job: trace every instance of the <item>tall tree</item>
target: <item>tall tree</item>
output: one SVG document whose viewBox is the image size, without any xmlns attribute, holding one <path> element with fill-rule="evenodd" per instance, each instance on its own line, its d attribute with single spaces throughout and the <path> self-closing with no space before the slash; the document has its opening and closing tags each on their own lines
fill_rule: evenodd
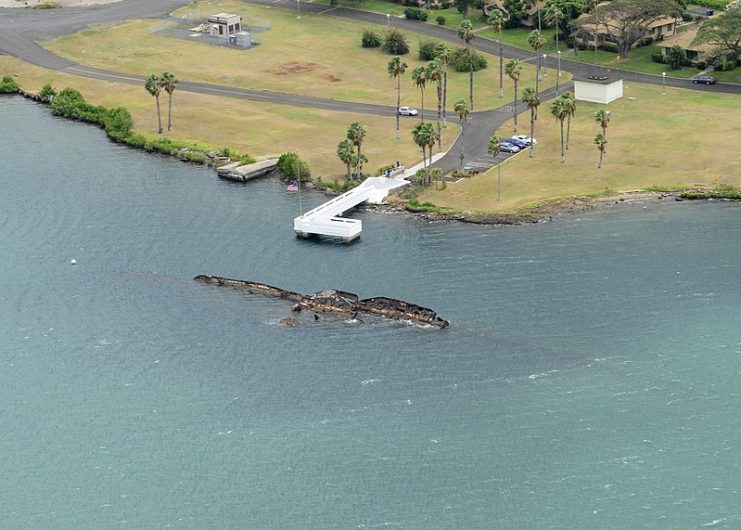
<svg viewBox="0 0 741 530">
<path fill-rule="evenodd" d="M 564 103 L 566 111 L 567 124 L 566 143 L 566 149 L 569 150 L 570 129 L 571 119 L 575 116 L 576 108 L 576 103 L 575 94 L 572 92 L 565 92 L 560 98 L 564 100 Z"/>
<path fill-rule="evenodd" d="M 498 137 L 494 135 L 490 137 L 487 146 L 487 152 L 495 158 L 495 163 L 497 158 L 501 151 L 500 143 Z M 501 200 L 500 199 L 501 175 L 501 163 L 497 162 L 497 201 Z"/>
<path fill-rule="evenodd" d="M 595 35 L 595 46 L 598 33 L 608 36 L 617 46 L 619 55 L 627 58 L 633 45 L 647 35 L 650 24 L 664 17 L 674 17 L 681 12 L 681 8 L 675 0 L 611 0 L 613 1 L 598 4 L 588 16 L 580 19 L 579 25 L 586 28 Z"/>
<path fill-rule="evenodd" d="M 355 161 L 356 177 L 359 181 L 362 176 L 361 171 L 363 159 L 363 155 L 361 153 L 361 148 L 367 134 L 367 129 L 361 122 L 352 122 L 348 128 L 347 133 L 347 137 L 353 145 L 357 149 Z M 366 157 L 365 161 L 367 161 Z"/>
<path fill-rule="evenodd" d="M 562 96 L 553 100 L 551 107 L 551 114 L 559 121 L 560 127 L 561 155 L 561 163 L 565 163 L 564 146 L 564 122 L 567 116 L 566 101 Z"/>
<path fill-rule="evenodd" d="M 461 99 L 456 102 L 454 109 L 458 116 L 460 121 L 461 127 L 461 134 L 460 138 L 461 142 L 461 151 L 460 153 L 461 167 L 463 166 L 464 154 L 464 141 L 463 128 L 466 122 L 469 112 L 468 106 L 466 100 Z"/>
<path fill-rule="evenodd" d="M 504 21 L 504 17 L 502 13 L 499 9 L 494 9 L 487 21 L 488 24 L 492 26 L 494 30 L 498 32 L 499 36 L 499 96 L 501 99 L 504 95 L 503 82 L 503 49 L 502 32 Z"/>
<path fill-rule="evenodd" d="M 603 108 L 596 111 L 594 115 L 594 120 L 598 123 L 602 130 L 602 135 L 607 138 L 606 132 L 611 118 L 611 112 Z"/>
<path fill-rule="evenodd" d="M 434 128 L 433 124 L 428 122 L 424 124 L 425 132 L 425 138 L 427 139 L 427 143 L 429 160 L 429 165 L 432 165 L 433 148 L 436 143 L 437 139 Z"/>
<path fill-rule="evenodd" d="M 355 158 L 354 147 L 351 141 L 347 138 L 338 143 L 337 150 L 337 154 L 339 158 L 342 162 L 346 164 L 346 179 L 349 180 L 352 178 L 351 173 L 351 168 L 354 162 Z"/>
<path fill-rule="evenodd" d="M 733 54 L 737 57 L 741 57 L 741 2 L 732 2 L 726 8 L 724 12 L 702 23 L 692 44 L 701 43 L 708 43 L 720 46 L 726 52 Z"/>
<path fill-rule="evenodd" d="M 539 80 L 541 77 L 541 58 L 540 49 L 545 45 L 546 41 L 539 30 L 536 29 L 531 32 L 528 37 L 528 44 L 534 49 L 536 56 L 536 69 L 535 92 L 539 94 Z"/>
<path fill-rule="evenodd" d="M 516 59 L 511 59 L 505 66 L 505 71 L 512 81 L 513 79 L 514 87 L 513 113 L 514 119 L 514 132 L 517 133 L 517 114 L 518 92 L 518 84 L 521 72 L 521 67 L 520 62 Z"/>
<path fill-rule="evenodd" d="M 458 37 L 465 43 L 468 51 L 469 69 L 469 94 L 470 110 L 474 110 L 473 87 L 473 82 L 474 62 L 473 53 L 471 47 L 471 42 L 474 38 L 475 34 L 473 30 L 473 26 L 470 20 L 466 19 L 461 22 L 458 28 L 457 33 Z"/>
<path fill-rule="evenodd" d="M 443 70 L 442 63 L 437 59 L 436 59 L 427 64 L 426 78 L 430 81 L 436 83 L 437 101 L 438 101 L 437 112 L 437 138 L 439 151 L 442 147 L 441 140 L 441 129 L 442 107 L 442 90 Z"/>
<path fill-rule="evenodd" d="M 600 168 L 602 167 L 603 158 L 607 141 L 603 134 L 597 134 L 594 140 L 594 142 L 599 150 L 600 154 L 599 162 L 597 167 Z"/>
<path fill-rule="evenodd" d="M 535 117 L 538 107 L 540 104 L 540 99 L 538 94 L 534 89 L 527 87 L 523 92 L 523 101 L 527 106 L 530 111 L 530 136 L 531 140 L 529 157 L 532 158 L 534 154 L 534 147 L 535 143 L 534 138 L 534 129 Z"/>
<path fill-rule="evenodd" d="M 401 76 L 406 72 L 407 64 L 401 60 L 400 56 L 395 56 L 388 62 L 387 71 L 390 77 L 397 79 L 397 96 L 396 119 L 396 138 L 400 139 L 400 116 L 399 112 L 400 104 L 400 98 Z"/>
<path fill-rule="evenodd" d="M 556 26 L 556 40 L 562 35 L 568 35 L 569 31 L 569 23 L 583 13 L 586 7 L 584 0 L 548 0 L 544 10 L 544 19 L 546 24 Z"/>
<path fill-rule="evenodd" d="M 416 145 L 422 149 L 422 155 L 423 167 L 426 167 L 427 161 L 426 154 L 426 150 L 428 142 L 427 134 L 429 134 L 429 130 L 425 126 L 425 122 L 418 122 L 412 130 L 411 133 L 414 141 Z"/>
<path fill-rule="evenodd" d="M 159 82 L 161 89 L 165 90 L 168 95 L 168 131 L 172 131 L 172 95 L 176 88 L 177 83 L 179 82 L 175 76 L 175 75 L 169 72 L 164 72 L 161 76 Z"/>
<path fill-rule="evenodd" d="M 160 79 L 158 75 L 152 73 L 145 81 L 145 88 L 149 94 L 155 97 L 156 103 L 157 114 L 158 122 L 158 133 L 162 134 L 163 130 L 162 125 L 159 97 L 161 93 Z"/>
<path fill-rule="evenodd" d="M 424 92 L 426 84 L 427 79 L 426 77 L 427 73 L 427 69 L 423 66 L 419 66 L 412 71 L 412 77 L 414 85 L 420 89 L 421 95 L 421 121 L 424 122 Z"/>
<path fill-rule="evenodd" d="M 451 59 L 451 51 L 447 44 L 441 42 L 436 45 L 435 52 L 435 57 L 439 60 L 443 67 L 443 95 L 442 114 L 444 126 L 447 126 L 446 103 L 447 105 L 447 89 L 448 71 Z"/>
</svg>

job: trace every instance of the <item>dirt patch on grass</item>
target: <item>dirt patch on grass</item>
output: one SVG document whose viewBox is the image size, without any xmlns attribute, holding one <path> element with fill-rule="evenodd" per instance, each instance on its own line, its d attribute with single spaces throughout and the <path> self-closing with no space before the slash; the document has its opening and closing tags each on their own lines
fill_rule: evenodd
<svg viewBox="0 0 741 530">
<path fill-rule="evenodd" d="M 341 82 L 342 80 L 332 74 L 331 74 L 325 78 L 334 83 Z"/>
<path fill-rule="evenodd" d="M 307 74 L 323 68 L 323 66 L 316 63 L 304 63 L 293 61 L 284 63 L 273 69 L 266 71 L 274 75 L 283 76 Z"/>
</svg>

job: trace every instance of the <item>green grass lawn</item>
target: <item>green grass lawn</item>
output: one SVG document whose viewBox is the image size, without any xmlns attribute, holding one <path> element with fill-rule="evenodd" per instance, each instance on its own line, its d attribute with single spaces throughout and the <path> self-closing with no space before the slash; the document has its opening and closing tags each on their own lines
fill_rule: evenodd
<svg viewBox="0 0 741 530">
<path fill-rule="evenodd" d="M 362 31 L 370 26 L 364 23 L 308 14 L 297 19 L 295 11 L 243 4 L 236 0 L 211 1 L 210 10 L 234 12 L 243 16 L 245 24 L 268 21 L 273 27 L 262 34 L 262 43 L 249 50 L 231 49 L 173 37 L 159 31 L 168 23 L 163 21 L 133 21 L 115 26 L 99 26 L 45 43 L 48 48 L 62 56 L 86 65 L 118 71 L 146 75 L 167 70 L 184 79 L 348 101 L 368 102 L 393 106 L 396 102 L 396 81 L 388 76 L 387 65 L 392 56 L 378 48 L 366 49 L 360 46 Z M 512 83 L 505 83 L 505 98 L 498 99 L 498 58 L 486 54 L 490 66 L 474 75 L 474 109 L 481 110 L 498 106 L 512 96 Z M 429 38 L 406 33 L 412 50 L 403 60 L 409 65 L 402 81 L 402 105 L 421 106 L 421 93 L 413 84 L 410 74 L 414 68 L 427 63 L 418 59 L 418 43 Z M 451 104 L 459 99 L 468 99 L 468 72 L 455 72 L 451 69 L 449 73 L 447 101 Z M 525 63 L 520 87 L 534 85 L 535 68 Z M 436 103 L 435 86 L 428 86 L 425 92 L 425 107 L 430 110 Z M 191 18 L 203 10 L 198 4 L 179 9 L 177 15 Z M 552 79 L 546 79 L 543 86 L 553 84 Z M 384 25 L 373 28 L 381 33 Z"/>
<path fill-rule="evenodd" d="M 723 184 L 741 187 L 741 158 L 734 152 L 726 152 L 718 146 L 718 138 L 738 138 L 741 133 L 741 107 L 737 95 L 668 88 L 664 96 L 659 86 L 625 83 L 624 97 L 606 106 L 613 114 L 607 132 L 608 144 L 602 169 L 597 169 L 599 154 L 593 141 L 600 128 L 593 118 L 600 105 L 577 101 L 576 116 L 571 124 L 570 147 L 566 152 L 566 164 L 560 164 L 560 137 L 558 121 L 549 114 L 548 109 L 541 109 L 535 132 L 538 142 L 532 160 L 526 151 L 516 155 L 503 164 L 501 170 L 502 180 L 501 201 L 496 201 L 497 169 L 454 184 L 450 183 L 444 191 L 426 191 L 418 200 L 464 212 L 510 212 L 552 199 L 599 195 L 611 191 L 628 191 L 654 187 L 675 188 L 699 186 L 711 188 Z M 529 135 L 529 115 L 523 112 L 517 132 Z M 511 121 L 497 131 L 498 136 L 509 136 L 512 132 Z"/>
</svg>

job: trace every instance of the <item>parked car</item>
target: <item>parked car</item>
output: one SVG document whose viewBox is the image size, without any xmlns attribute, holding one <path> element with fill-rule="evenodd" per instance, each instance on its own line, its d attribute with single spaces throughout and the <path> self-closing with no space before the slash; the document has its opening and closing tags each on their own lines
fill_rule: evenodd
<svg viewBox="0 0 741 530">
<path fill-rule="evenodd" d="M 512 138 L 520 141 L 525 143 L 528 147 L 529 146 L 533 144 L 537 144 L 537 139 L 531 138 L 529 136 L 523 135 L 516 135 L 512 137 Z"/>
<path fill-rule="evenodd" d="M 409 116 L 414 116 L 418 115 L 418 110 L 407 106 L 403 106 L 399 108 L 399 113 L 400 115 Z"/>
<path fill-rule="evenodd" d="M 527 144 L 524 142 L 514 137 L 512 138 L 508 138 L 504 141 L 514 145 L 520 149 L 523 149 L 527 147 Z"/>
<path fill-rule="evenodd" d="M 504 141 L 499 144 L 500 151 L 504 152 L 513 153 L 519 152 L 520 148 L 513 144 L 507 141 Z"/>
<path fill-rule="evenodd" d="M 716 83 L 716 79 L 712 76 L 708 75 L 702 75 L 696 77 L 692 79 L 694 84 L 698 84 L 698 83 L 707 85 Z"/>
</svg>

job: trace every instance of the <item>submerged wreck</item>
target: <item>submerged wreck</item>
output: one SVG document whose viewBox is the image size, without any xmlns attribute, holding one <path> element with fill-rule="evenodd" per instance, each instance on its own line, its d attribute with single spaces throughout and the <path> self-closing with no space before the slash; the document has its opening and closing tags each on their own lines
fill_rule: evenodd
<svg viewBox="0 0 741 530">
<path fill-rule="evenodd" d="M 346 313 L 352 315 L 359 313 L 370 313 L 397 320 L 408 321 L 437 327 L 442 329 L 448 326 L 449 322 L 441 318 L 431 309 L 404 301 L 385 297 L 376 297 L 361 300 L 356 294 L 337 290 L 329 290 L 321 291 L 312 295 L 305 295 L 261 283 L 207 275 L 198 275 L 194 279 L 199 282 L 231 287 L 267 296 L 289 300 L 294 302 L 293 311 L 308 310 L 318 312 Z"/>
</svg>

